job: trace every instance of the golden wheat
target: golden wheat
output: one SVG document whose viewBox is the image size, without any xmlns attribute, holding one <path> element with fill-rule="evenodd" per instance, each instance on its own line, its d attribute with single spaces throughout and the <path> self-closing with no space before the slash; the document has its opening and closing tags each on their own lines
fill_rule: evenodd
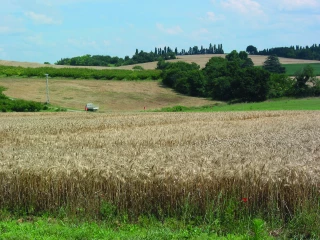
<svg viewBox="0 0 320 240">
<path fill-rule="evenodd" d="M 55 211 L 63 206 L 73 212 L 82 211 L 92 214 L 98 214 L 102 202 L 111 202 L 120 210 L 126 211 L 135 215 L 165 211 L 169 214 L 178 213 L 186 200 L 195 208 L 198 214 L 204 214 L 209 205 L 223 197 L 249 198 L 250 212 L 276 205 L 283 214 L 291 214 L 305 201 L 319 198 L 320 182 L 320 112 L 296 111 L 279 111 L 273 112 L 203 113 L 161 113 L 109 114 L 67 113 L 0 113 L 0 205 L 10 209 L 23 208 L 35 211 Z"/>
</svg>

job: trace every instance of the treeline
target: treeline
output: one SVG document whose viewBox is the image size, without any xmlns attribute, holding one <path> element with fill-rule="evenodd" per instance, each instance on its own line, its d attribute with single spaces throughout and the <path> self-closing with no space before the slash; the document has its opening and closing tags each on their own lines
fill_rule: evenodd
<svg viewBox="0 0 320 240">
<path fill-rule="evenodd" d="M 179 53 L 177 47 L 175 50 L 175 54 L 178 55 L 190 55 L 207 54 L 224 54 L 224 52 L 222 44 L 218 44 L 218 46 L 215 45 L 217 44 L 212 45 L 211 42 L 208 48 L 204 48 L 202 45 L 200 48 L 198 46 L 190 47 L 188 51 L 187 51 L 184 49 L 182 49 Z"/>
<path fill-rule="evenodd" d="M 125 56 L 125 58 L 113 57 L 106 55 L 86 55 L 69 58 L 63 58 L 54 63 L 57 65 L 83 66 L 120 66 L 136 64 L 150 62 L 158 61 L 162 59 L 167 60 L 172 59 L 176 59 L 176 55 L 184 55 L 207 54 L 223 54 L 224 52 L 222 44 L 215 45 L 210 44 L 208 48 L 198 47 L 199 46 L 190 47 L 187 52 L 184 48 L 179 52 L 177 46 L 174 51 L 170 47 L 166 46 L 162 48 L 155 48 L 154 51 L 149 52 L 139 51 L 137 48 L 134 55 L 130 58 L 129 56 Z"/>
<path fill-rule="evenodd" d="M 125 56 L 125 58 L 113 57 L 106 55 L 107 56 L 101 55 L 94 55 L 92 56 L 88 54 L 87 55 L 70 58 L 63 58 L 55 63 L 57 65 L 83 66 L 120 66 L 136 64 L 149 62 L 158 61 L 161 59 L 169 60 L 170 59 L 175 59 L 176 57 L 175 53 L 168 47 L 164 47 L 164 49 L 158 48 L 155 49 L 155 52 L 147 52 L 136 50 L 135 54 L 130 58 L 129 56 Z"/>
<path fill-rule="evenodd" d="M 320 60 L 320 44 L 316 45 L 317 44 L 313 44 L 311 47 L 307 46 L 303 47 L 298 45 L 297 46 L 283 47 L 279 47 L 267 49 L 260 51 L 256 54 L 263 55 L 276 55 L 279 57 L 293 58 L 311 60 Z"/>
<path fill-rule="evenodd" d="M 84 68 L 54 68 L 50 67 L 30 68 L 17 67 L 7 66 L 0 66 L 0 75 L 5 76 L 11 76 L 34 77 L 44 77 L 44 74 L 48 74 L 52 77 L 61 77 L 65 78 L 82 79 L 90 79 L 113 80 L 145 80 L 149 79 L 152 80 L 156 80 L 160 78 L 160 70 L 148 70 L 138 71 L 114 69 L 106 69 L 100 70 Z"/>
<path fill-rule="evenodd" d="M 17 100 L 11 99 L 5 95 L 3 93 L 4 90 L 7 90 L 5 88 L 0 86 L 0 112 L 35 112 L 46 109 L 48 108 L 43 104 L 38 102 L 22 100 Z"/>
<path fill-rule="evenodd" d="M 239 53 L 237 51 L 233 51 L 225 57 L 227 58 L 215 57 L 211 58 L 204 68 L 200 70 L 200 66 L 194 63 L 191 64 L 183 62 L 172 63 L 161 61 L 158 62 L 158 69 L 162 70 L 161 76 L 164 84 L 174 89 L 180 93 L 192 96 L 205 97 L 209 97 L 216 100 L 235 102 L 254 102 L 263 101 L 270 98 L 289 96 L 295 96 L 299 97 L 306 96 L 320 96 L 320 84 L 314 76 L 313 69 L 309 66 L 298 73 L 294 80 L 282 73 L 284 70 L 281 66 L 277 57 L 273 56 L 267 59 L 263 67 L 254 67 L 252 62 L 247 53 L 243 51 Z"/>
</svg>

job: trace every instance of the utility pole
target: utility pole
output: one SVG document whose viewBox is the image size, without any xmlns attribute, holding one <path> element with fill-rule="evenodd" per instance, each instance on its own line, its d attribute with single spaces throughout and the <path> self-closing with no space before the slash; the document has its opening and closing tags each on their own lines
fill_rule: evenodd
<svg viewBox="0 0 320 240">
<path fill-rule="evenodd" d="M 48 78 L 49 74 L 45 74 L 46 78 L 46 90 L 47 102 L 45 103 L 49 104 L 50 102 L 49 97 L 49 93 Z"/>
</svg>

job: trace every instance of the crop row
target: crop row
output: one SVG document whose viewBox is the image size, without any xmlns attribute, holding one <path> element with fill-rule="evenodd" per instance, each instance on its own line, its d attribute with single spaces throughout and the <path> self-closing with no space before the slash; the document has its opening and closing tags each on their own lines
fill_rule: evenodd
<svg viewBox="0 0 320 240">
<path fill-rule="evenodd" d="M 82 79 L 90 79 L 113 80 L 156 80 L 160 78 L 160 71 L 156 70 L 148 70 L 138 71 L 114 69 L 106 69 L 100 70 L 85 68 L 56 68 L 48 67 L 32 68 L 28 68 L 8 66 L 0 66 L 0 76 L 11 76 L 34 77 L 44 77 L 45 74 L 49 74 L 51 78 L 52 77 L 61 77 L 65 78 Z"/>
</svg>

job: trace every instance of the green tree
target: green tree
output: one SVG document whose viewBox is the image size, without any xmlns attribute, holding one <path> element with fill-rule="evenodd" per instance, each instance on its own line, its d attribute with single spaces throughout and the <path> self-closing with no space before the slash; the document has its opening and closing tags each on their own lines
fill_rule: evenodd
<svg viewBox="0 0 320 240">
<path fill-rule="evenodd" d="M 258 52 L 257 48 L 252 45 L 250 45 L 246 48 L 246 52 L 249 54 L 253 55 L 258 54 Z"/>
<path fill-rule="evenodd" d="M 251 67 L 249 68 L 241 69 L 236 73 L 235 78 L 231 83 L 231 87 L 232 91 L 234 97 L 240 101 L 257 102 L 266 100 L 269 90 L 269 85 L 270 73 L 262 69 L 258 68 Z"/>
<path fill-rule="evenodd" d="M 300 97 L 312 95 L 312 87 L 315 87 L 317 82 L 314 74 L 314 70 L 312 66 L 308 65 L 301 70 L 296 73 L 295 79 L 294 90 L 293 94 L 296 96 Z M 307 84 L 310 83 L 310 85 Z"/>
<path fill-rule="evenodd" d="M 263 69 L 267 70 L 268 71 L 273 73 L 277 73 L 282 74 L 280 73 L 285 73 L 285 67 L 283 67 L 280 63 L 279 58 L 275 55 L 269 55 L 263 65 Z"/>
<path fill-rule="evenodd" d="M 194 94 L 202 92 L 200 84 L 204 81 L 202 74 L 197 74 L 200 70 L 200 66 L 194 63 L 190 64 L 185 62 L 177 62 L 175 63 L 166 63 L 161 74 L 163 84 L 167 86 L 171 87 L 177 91 L 184 94 Z"/>
<path fill-rule="evenodd" d="M 233 97 L 232 91 L 231 87 L 232 77 L 228 76 L 220 76 L 222 77 L 215 78 L 211 80 L 211 91 L 210 93 L 212 98 L 215 99 L 219 100 L 228 101 L 232 99 Z"/>
<path fill-rule="evenodd" d="M 226 59 L 229 61 L 239 62 L 240 60 L 240 58 L 238 52 L 235 50 L 232 51 L 232 52 L 226 55 Z"/>
<path fill-rule="evenodd" d="M 188 91 L 188 95 L 193 96 L 199 96 L 201 97 L 205 95 L 205 79 L 203 73 L 203 72 L 198 69 L 195 69 L 190 71 L 187 77 L 188 87 L 189 87 Z"/>
<path fill-rule="evenodd" d="M 239 53 L 235 50 L 233 50 L 230 54 L 226 55 L 226 58 L 229 62 L 233 62 L 237 64 L 242 68 L 249 67 L 253 67 L 254 65 L 251 58 L 249 58 L 247 53 L 244 51 L 240 51 Z"/>
<path fill-rule="evenodd" d="M 277 98 L 287 96 L 289 96 L 293 86 L 294 81 L 291 78 L 284 74 L 280 74 L 272 73 L 270 77 L 269 86 L 268 98 Z"/>
</svg>

